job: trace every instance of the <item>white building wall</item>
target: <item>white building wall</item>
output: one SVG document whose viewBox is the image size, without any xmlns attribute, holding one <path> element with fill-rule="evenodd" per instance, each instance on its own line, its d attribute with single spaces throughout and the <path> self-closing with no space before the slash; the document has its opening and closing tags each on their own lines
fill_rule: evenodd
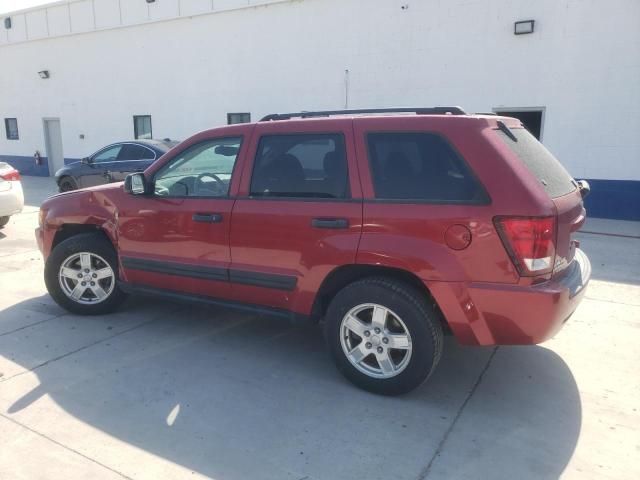
<svg viewBox="0 0 640 480">
<path fill-rule="evenodd" d="M 345 104 L 345 70 L 349 71 L 349 107 L 460 105 L 469 111 L 486 112 L 498 107 L 546 107 L 543 140 L 577 178 L 640 180 L 640 28 L 640 2 L 636 0 L 368 0 L 261 0 L 270 5 L 255 7 L 250 0 L 158 0 L 151 5 L 142 0 L 80 0 L 12 15 L 13 29 L 0 29 L 0 117 L 18 117 L 21 140 L 11 141 L 0 135 L 0 155 L 32 155 L 36 149 L 44 153 L 42 117 L 60 117 L 66 158 L 84 157 L 104 144 L 133 137 L 133 115 L 152 114 L 154 138 L 184 139 L 197 131 L 225 123 L 227 112 L 251 112 L 253 120 L 271 112 L 343 108 Z M 514 36 L 513 21 L 535 19 L 535 34 Z M 52 78 L 42 81 L 36 72 L 49 69 Z"/>
</svg>

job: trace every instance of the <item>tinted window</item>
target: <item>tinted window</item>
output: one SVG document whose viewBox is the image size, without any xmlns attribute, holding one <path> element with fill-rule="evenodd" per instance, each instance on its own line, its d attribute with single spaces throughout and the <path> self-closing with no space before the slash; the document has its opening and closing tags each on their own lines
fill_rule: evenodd
<svg viewBox="0 0 640 480">
<path fill-rule="evenodd" d="M 94 155 L 93 159 L 92 159 L 94 163 L 111 162 L 117 160 L 119 154 L 123 146 L 124 145 L 114 145 L 106 148 Z"/>
<path fill-rule="evenodd" d="M 470 171 L 466 164 L 445 139 L 438 135 L 426 133 L 376 133 L 368 135 L 369 158 L 376 199 L 410 199 L 430 201 L 437 203 L 485 203 L 487 199 L 484 191 Z"/>
<path fill-rule="evenodd" d="M 523 128 L 512 128 L 506 131 L 497 130 L 498 134 L 504 141 L 543 185 L 550 197 L 554 198 L 562 196 L 572 192 L 576 189 L 576 185 L 569 174 L 561 164 L 533 135 Z"/>
<path fill-rule="evenodd" d="M 263 136 L 260 142 L 254 167 L 251 185 L 251 196 L 324 198 L 344 198 L 348 196 L 348 171 L 345 147 L 342 135 L 334 134 L 305 134 L 303 135 L 291 135 Z"/>
<path fill-rule="evenodd" d="M 19 138 L 18 127 L 16 118 L 5 118 L 5 122 L 6 138 L 10 140 L 18 140 Z"/>
<path fill-rule="evenodd" d="M 140 145 L 130 144 L 125 144 L 120 152 L 118 156 L 118 160 L 144 160 L 146 159 L 151 160 L 155 158 L 154 152 L 148 148 L 144 147 Z"/>
<path fill-rule="evenodd" d="M 228 195 L 229 187 L 233 170 L 241 144 L 241 138 L 228 138 L 207 141 L 191 146 L 162 168 L 155 177 L 155 195 L 181 197 L 187 196 L 206 197 L 223 197 Z"/>
</svg>

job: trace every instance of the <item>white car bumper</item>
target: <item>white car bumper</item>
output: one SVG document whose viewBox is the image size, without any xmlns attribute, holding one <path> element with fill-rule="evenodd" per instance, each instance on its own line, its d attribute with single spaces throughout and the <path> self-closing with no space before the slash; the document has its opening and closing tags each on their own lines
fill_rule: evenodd
<svg viewBox="0 0 640 480">
<path fill-rule="evenodd" d="M 22 186 L 20 181 L 5 181 L 0 178 L 0 217 L 10 216 L 21 212 L 24 205 L 24 198 Z"/>
</svg>

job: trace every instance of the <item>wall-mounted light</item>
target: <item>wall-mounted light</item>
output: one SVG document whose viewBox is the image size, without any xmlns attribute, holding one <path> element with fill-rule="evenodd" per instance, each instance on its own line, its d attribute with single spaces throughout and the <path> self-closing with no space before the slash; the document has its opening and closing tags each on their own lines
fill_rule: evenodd
<svg viewBox="0 0 640 480">
<path fill-rule="evenodd" d="M 530 34 L 534 32 L 534 28 L 535 20 L 527 20 L 525 21 L 518 21 L 514 23 L 514 34 L 517 35 Z"/>
<path fill-rule="evenodd" d="M 46 79 L 50 78 L 50 74 L 48 70 L 42 70 L 44 71 L 39 71 L 38 73 L 41 79 Z"/>
<path fill-rule="evenodd" d="M 12 25 L 12 22 L 10 17 L 8 17 L 4 19 L 4 26 L 6 30 L 11 29 Z"/>
</svg>

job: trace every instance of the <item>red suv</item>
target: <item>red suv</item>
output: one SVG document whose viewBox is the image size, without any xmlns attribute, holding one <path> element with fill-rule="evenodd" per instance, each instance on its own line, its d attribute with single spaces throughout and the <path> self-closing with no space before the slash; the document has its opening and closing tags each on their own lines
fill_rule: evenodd
<svg viewBox="0 0 640 480">
<path fill-rule="evenodd" d="M 154 294 L 170 298 L 229 306 L 287 317 L 295 321 L 324 321 L 327 342 L 340 371 L 358 386 L 382 394 L 399 394 L 415 388 L 431 374 L 442 353 L 444 332 L 451 332 L 460 343 L 470 345 L 533 344 L 545 341 L 559 330 L 579 304 L 590 276 L 590 263 L 572 236 L 585 222 L 584 197 L 589 184 L 574 181 L 562 166 L 516 119 L 489 115 L 468 115 L 457 106 L 419 109 L 368 110 L 269 115 L 257 123 L 221 127 L 202 132 L 174 147 L 144 172 L 131 175 L 122 183 L 59 194 L 42 204 L 37 238 L 45 260 L 45 279 L 49 293 L 62 307 L 79 314 L 102 314 L 117 308 L 128 293 Z"/>
</svg>

